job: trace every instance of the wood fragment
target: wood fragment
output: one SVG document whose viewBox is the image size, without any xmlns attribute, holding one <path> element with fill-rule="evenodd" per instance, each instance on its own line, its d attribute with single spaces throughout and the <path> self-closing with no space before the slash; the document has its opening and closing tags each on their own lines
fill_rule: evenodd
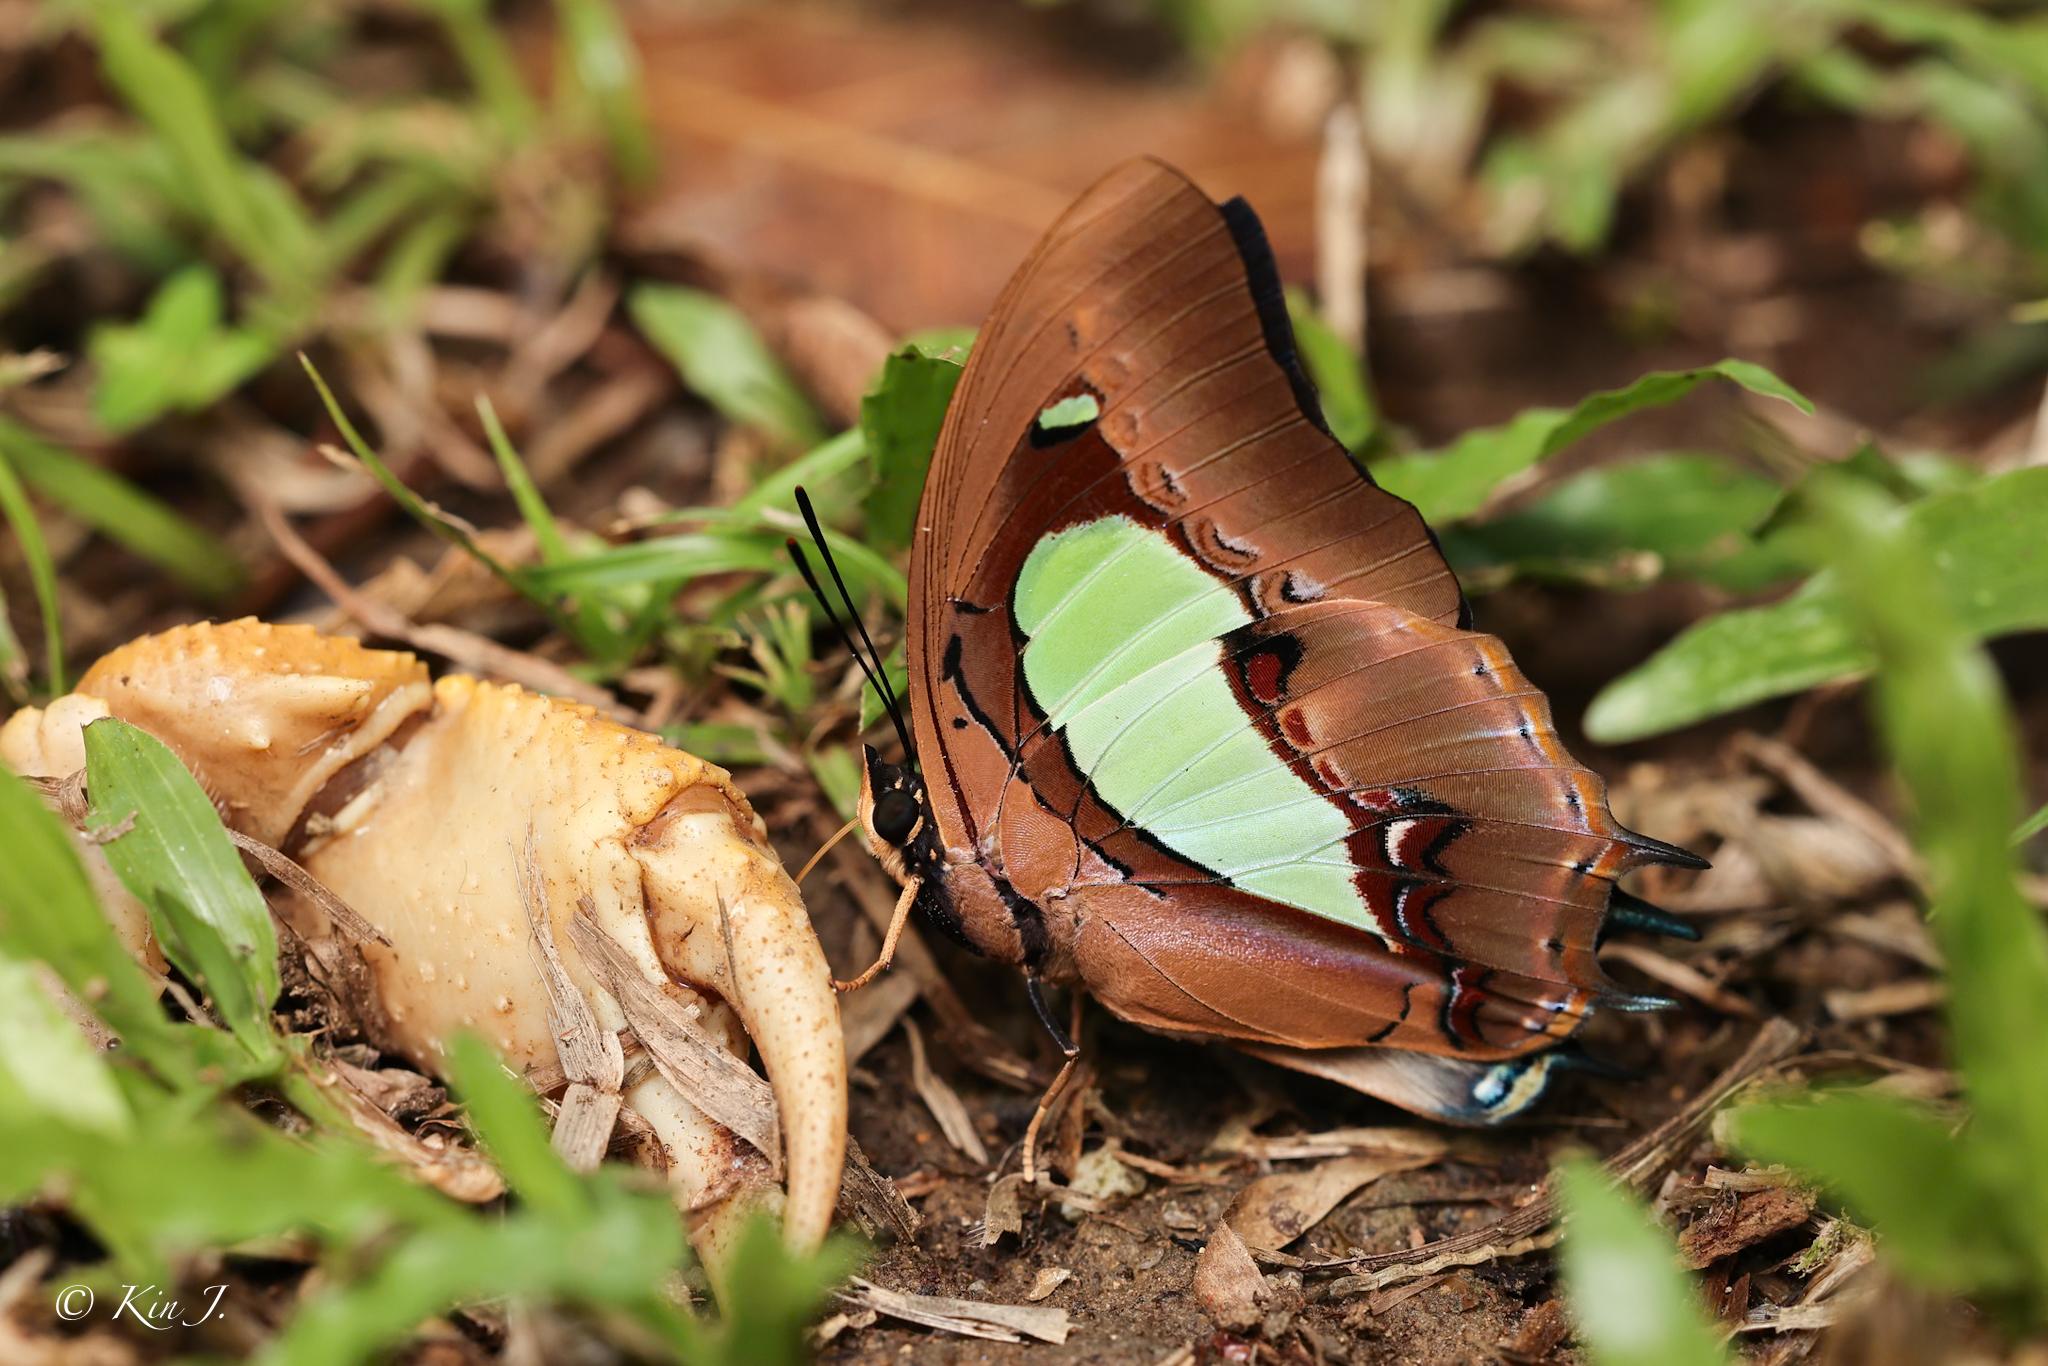
<svg viewBox="0 0 2048 1366">
<path fill-rule="evenodd" d="M 1822 993 L 1823 1002 L 1832 1017 L 1841 1021 L 1867 1020 L 1920 1012 L 1938 1007 L 1947 1000 L 1947 985 L 1943 980 L 1934 978 L 1904 978 L 1863 990 L 1833 990 Z"/>
<path fill-rule="evenodd" d="M 922 1224 L 921 1216 L 908 1202 L 892 1180 L 875 1169 L 857 1142 L 849 1134 L 839 1205 L 840 1212 L 858 1224 L 866 1236 L 873 1240 L 886 1232 L 896 1241 L 909 1243 Z"/>
<path fill-rule="evenodd" d="M 684 1005 L 650 982 L 625 948 L 600 925 L 585 905 L 568 925 L 570 938 L 586 967 L 618 1004 L 641 1045 L 665 1079 L 708 1116 L 746 1141 L 766 1158 L 779 1179 L 782 1152 L 778 1114 L 770 1084 L 689 1015 Z"/>
<path fill-rule="evenodd" d="M 1027 1301 L 1034 1303 L 1043 1301 L 1074 1275 L 1073 1271 L 1067 1267 L 1047 1266 L 1039 1269 L 1035 1275 L 1032 1286 L 1026 1291 L 1025 1297 Z"/>
<path fill-rule="evenodd" d="M 1245 1131 L 1221 1131 L 1212 1146 L 1213 1150 L 1261 1161 L 1312 1159 L 1360 1154 L 1441 1156 L 1446 1148 L 1443 1134 L 1411 1126 L 1375 1126 L 1342 1128 L 1303 1134 L 1268 1137 Z"/>
<path fill-rule="evenodd" d="M 906 1017 L 899 1021 L 910 1043 L 913 1085 L 949 1143 L 976 1164 L 985 1167 L 990 1163 L 989 1154 L 958 1094 L 930 1066 L 921 1032 L 914 1021 Z"/>
<path fill-rule="evenodd" d="M 1021 1172 L 1011 1172 L 1000 1177 L 990 1187 L 979 1232 L 982 1247 L 992 1247 L 1006 1234 L 1021 1235 L 1024 1221 L 1024 1206 L 1023 1195 L 1026 1184 Z"/>
<path fill-rule="evenodd" d="M 1056 1345 L 1065 1343 L 1070 1329 L 1066 1310 L 1052 1306 L 995 1304 L 945 1297 L 920 1295 L 886 1289 L 862 1278 L 853 1277 L 850 1290 L 840 1292 L 843 1300 L 887 1316 L 962 1336 L 1012 1343 L 1022 1341 L 1025 1336 Z"/>
<path fill-rule="evenodd" d="M 1814 1198 L 1804 1191 L 1784 1186 L 1769 1186 L 1745 1193 L 1724 1195 L 1679 1234 L 1678 1245 L 1683 1263 L 1692 1270 L 1701 1270 L 1717 1261 L 1805 1223 L 1813 1211 Z"/>
</svg>

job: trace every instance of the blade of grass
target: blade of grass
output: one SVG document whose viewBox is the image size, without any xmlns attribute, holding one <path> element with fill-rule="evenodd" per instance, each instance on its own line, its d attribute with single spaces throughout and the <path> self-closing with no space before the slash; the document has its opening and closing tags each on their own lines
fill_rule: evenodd
<svg viewBox="0 0 2048 1366">
<path fill-rule="evenodd" d="M 560 564 L 570 558 L 573 553 L 553 514 L 510 441 L 488 397 L 480 394 L 475 402 L 488 443 L 522 517 L 533 534 L 542 565 Z M 601 602 L 588 598 L 575 603 L 572 616 L 577 642 L 588 656 L 608 667 L 623 667 L 624 640 L 608 619 Z"/>
<path fill-rule="evenodd" d="M 137 16 L 121 4 L 99 4 L 91 8 L 103 66 L 109 81 L 162 140 L 201 206 L 210 227 L 283 295 L 305 291 L 315 265 L 315 234 L 302 206 L 287 194 L 259 192 L 252 186 L 250 169 L 232 144 L 202 80 L 175 51 L 152 35 Z"/>
<path fill-rule="evenodd" d="M 269 1011 L 280 990 L 276 934 L 266 905 L 200 784 L 168 748 L 147 733 L 109 716 L 87 724 L 84 734 L 90 804 L 86 821 L 124 885 L 152 911 L 152 922 L 167 955 L 193 980 L 203 982 L 229 1028 L 254 1058 L 268 1063 L 281 1057 Z"/>
<path fill-rule="evenodd" d="M 242 583 L 244 568 L 224 542 L 189 522 L 165 504 L 128 481 L 6 419 L 0 417 L 0 456 L 11 462 L 23 480 L 67 512 L 175 576 L 182 584 L 209 598 L 224 596 Z"/>
<path fill-rule="evenodd" d="M 33 509 L 16 474 L 8 443 L 0 440 L 0 512 L 12 528 L 21 547 L 43 622 L 47 669 L 53 694 L 62 694 L 67 690 L 55 569 Z"/>
<path fill-rule="evenodd" d="M 554 0 L 562 56 L 594 110 L 598 124 L 604 132 L 616 170 L 629 186 L 645 186 L 656 169 L 655 149 L 643 99 L 638 54 L 631 37 L 610 0 Z"/>
<path fill-rule="evenodd" d="M 1994 1189 L 2012 1192 L 2012 1213 L 2030 1233 L 2036 1282 L 2048 1305 L 2048 1188 L 2038 1178 L 2038 1157 L 2048 1151 L 2048 1091 L 2039 1084 L 2040 1057 L 2048 1047 L 2048 927 L 2020 893 L 2010 836 L 2019 807 L 2019 747 L 1998 674 L 1942 582 L 1940 551 L 1916 519 L 1899 517 L 1889 499 L 1863 483 L 1836 480 L 1823 504 L 1849 618 L 1869 643 L 1878 665 L 1874 708 L 1888 749 L 1912 800 L 1912 828 L 1928 867 L 1932 901 L 1930 920 L 1956 986 L 1947 1003 L 1955 1060 L 1976 1116 L 1970 1140 L 1988 1162 Z M 2046 540 L 2031 542 L 2035 557 Z"/>
<path fill-rule="evenodd" d="M 499 33 L 486 0 L 421 0 L 422 7 L 438 18 L 469 79 L 502 135 L 515 146 L 530 142 L 540 124 L 540 112 L 521 75 L 516 58 Z"/>
</svg>

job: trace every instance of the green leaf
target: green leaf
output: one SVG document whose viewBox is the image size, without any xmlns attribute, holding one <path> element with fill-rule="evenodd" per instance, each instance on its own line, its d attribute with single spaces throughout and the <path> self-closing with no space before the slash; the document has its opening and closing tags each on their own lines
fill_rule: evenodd
<svg viewBox="0 0 2048 1366">
<path fill-rule="evenodd" d="M 640 285 L 628 295 L 628 310 L 636 325 L 675 367 L 688 386 L 731 420 L 757 428 L 788 445 L 809 448 L 823 439 L 822 425 L 810 403 L 762 341 L 748 319 L 728 302 L 704 291 L 669 285 Z"/>
<path fill-rule="evenodd" d="M 69 832 L 24 781 L 0 765 L 0 948 L 16 958 L 42 961 L 123 1038 L 126 1048 L 171 1075 L 182 1075 L 182 1055 L 150 983 L 122 945 L 100 907 Z"/>
<path fill-rule="evenodd" d="M 430 533 L 464 551 L 502 582 L 536 606 L 564 633 L 576 637 L 576 628 L 554 599 L 535 586 L 535 573 L 513 569 L 483 547 L 467 525 L 415 494 L 364 440 L 310 360 L 301 353 L 300 360 L 349 449 L 400 507 Z"/>
<path fill-rule="evenodd" d="M 219 597 L 231 591 L 244 580 L 243 567 L 227 545 L 133 484 L 78 455 L 39 438 L 21 426 L 0 417 L 0 456 L 11 462 L 23 480 L 60 508 L 165 570 L 192 590 L 208 597 Z"/>
<path fill-rule="evenodd" d="M 1378 424 L 1376 407 L 1368 384 L 1363 361 L 1328 325 L 1301 291 L 1291 288 L 1286 291 L 1286 300 L 1302 364 L 1319 393 L 1325 420 L 1337 440 L 1354 453 L 1364 450 L 1374 437 Z"/>
<path fill-rule="evenodd" d="M 1776 377 L 1753 363 L 1731 359 L 1689 370 L 1653 372 L 1623 388 L 1590 395 L 1571 409 L 1529 409 L 1502 426 L 1467 433 L 1441 452 L 1397 456 L 1372 463 L 1372 474 L 1382 486 L 1415 504 L 1429 523 L 1436 524 L 1473 516 L 1501 484 L 1601 427 L 1632 413 L 1674 402 L 1710 378 L 1721 377 L 1757 394 L 1778 398 L 1810 413 L 1812 404 Z"/>
<path fill-rule="evenodd" d="M 1871 1095 L 1843 1093 L 1824 1096 L 1810 1103 L 1758 1105 L 1737 1110 L 1732 1117 L 1735 1140 L 1744 1153 L 1761 1162 L 1783 1164 L 1815 1180 L 1860 1221 L 1877 1230 L 1887 1259 L 1913 1278 L 1947 1291 L 1974 1292 L 2015 1287 L 2025 1276 L 2025 1262 L 2006 1238 L 2000 1191 L 1991 1185 L 1947 1124 L 1903 1102 Z"/>
<path fill-rule="evenodd" d="M 860 428 L 873 474 L 865 502 L 869 540 L 885 549 L 908 546 L 929 466 L 948 405 L 961 374 L 962 366 L 908 347 L 888 357 L 876 381 L 861 403 Z"/>
<path fill-rule="evenodd" d="M 268 1010 L 280 991 L 276 933 L 267 907 L 204 790 L 174 754 L 153 736 L 110 716 L 89 723 L 84 732 L 90 805 L 87 822 L 121 881 L 152 911 L 152 922 L 167 956 L 191 978 L 202 981 L 228 1026 L 254 1058 L 267 1061 L 279 1056 Z"/>
<path fill-rule="evenodd" d="M 136 325 L 101 323 L 91 330 L 87 351 L 99 371 L 93 393 L 93 413 L 101 425 L 116 433 L 132 431 L 169 412 L 193 412 L 213 404 L 267 365 L 277 353 L 274 341 L 252 331 L 222 326 L 223 298 L 219 278 L 205 266 L 191 266 L 161 285 Z"/>
<path fill-rule="evenodd" d="M 1553 1178 L 1566 1222 L 1559 1263 L 1579 1338 L 1595 1366 L 1725 1366 L 1731 1359 L 1704 1315 L 1698 1293 L 1680 1269 L 1670 1238 L 1590 1160 L 1578 1159 L 1561 1164 Z"/>
<path fill-rule="evenodd" d="M 2044 805 L 2023 823 L 2015 832 L 2012 838 L 2014 844 L 2022 843 L 2048 829 L 2048 805 Z"/>
<path fill-rule="evenodd" d="M 1461 574 L 1635 584 L 1669 577 L 1694 578 L 1736 591 L 1753 591 L 1795 574 L 1803 565 L 1788 554 L 1757 542 L 1751 535 L 1784 496 L 1778 484 L 1713 454 L 1672 453 L 1588 470 L 1565 479 L 1531 503 L 1501 517 L 1448 530 L 1443 536 L 1444 549 Z"/>
<path fill-rule="evenodd" d="M 10 444 L 0 439 L 0 511 L 15 534 L 27 566 L 44 628 L 46 663 L 53 693 L 66 692 L 65 669 L 56 571 L 38 521 L 14 470 Z"/>
<path fill-rule="evenodd" d="M 1639 739 L 1776 696 L 1870 672 L 1874 656 L 1851 624 L 1837 573 L 1823 571 L 1790 597 L 1768 606 L 1729 611 L 1692 626 L 1643 664 L 1610 684 L 1595 698 L 1585 717 L 1587 733 L 1602 744 Z M 2048 625 L 2048 495 L 2048 468 L 2012 470 L 1963 489 L 1932 495 L 1913 505 L 1903 519 L 1929 548 L 1942 599 L 1964 631 L 1979 639 Z"/>
<path fill-rule="evenodd" d="M 133 1117 L 103 1058 L 49 994 L 32 965 L 0 953 L 0 1066 L 0 1099 L 11 1112 L 108 1134 L 123 1135 L 133 1131 Z"/>
</svg>

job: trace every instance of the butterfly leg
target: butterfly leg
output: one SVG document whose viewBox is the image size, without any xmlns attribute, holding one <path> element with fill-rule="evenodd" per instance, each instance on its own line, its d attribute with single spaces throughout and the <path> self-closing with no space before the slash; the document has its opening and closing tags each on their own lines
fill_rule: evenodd
<svg viewBox="0 0 2048 1366">
<path fill-rule="evenodd" d="M 1083 995 L 1078 988 L 1073 991 L 1070 1028 L 1062 1029 L 1052 1015 L 1044 1000 L 1038 978 L 1027 974 L 1027 993 L 1036 1014 L 1065 1056 L 1064 1063 L 1042 1096 L 1025 1133 L 1022 1149 L 1022 1174 L 1027 1185 L 1035 1185 L 1037 1176 L 1036 1153 L 1038 1135 L 1079 1064 L 1081 1051 L 1074 1039 L 1080 1032 Z"/>
<path fill-rule="evenodd" d="M 859 990 L 890 966 L 917 895 L 922 884 L 920 879 L 913 878 L 904 885 L 892 913 L 878 957 L 871 965 L 851 980 L 842 981 L 835 978 L 832 983 L 835 990 L 843 994 Z"/>
</svg>

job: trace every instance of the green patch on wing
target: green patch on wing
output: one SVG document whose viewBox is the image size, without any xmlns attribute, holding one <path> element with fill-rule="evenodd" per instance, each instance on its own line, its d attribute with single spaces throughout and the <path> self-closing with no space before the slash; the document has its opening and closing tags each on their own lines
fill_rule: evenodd
<svg viewBox="0 0 2048 1366">
<path fill-rule="evenodd" d="M 1170 831 L 1145 827 L 1181 856 L 1231 879 L 1237 887 L 1342 923 L 1373 928 L 1340 846 L 1349 828 L 1344 818 L 1274 754 L 1241 707 L 1224 672 L 1221 636 L 1252 621 L 1246 607 L 1163 536 L 1115 515 L 1051 534 L 1035 545 L 1019 577 L 1013 604 L 1016 623 L 1028 639 L 1022 654 L 1026 681 L 1053 728 L 1063 731 L 1075 764 L 1107 803 L 1137 824 L 1150 808 L 1172 807 L 1176 823 Z M 1247 821 L 1226 818 L 1246 810 L 1263 814 Z"/>
<path fill-rule="evenodd" d="M 1043 409 L 1037 418 L 1037 426 L 1044 431 L 1057 432 L 1082 426 L 1098 419 L 1100 415 L 1100 403 L 1093 394 L 1079 394 L 1057 400 Z"/>
</svg>

